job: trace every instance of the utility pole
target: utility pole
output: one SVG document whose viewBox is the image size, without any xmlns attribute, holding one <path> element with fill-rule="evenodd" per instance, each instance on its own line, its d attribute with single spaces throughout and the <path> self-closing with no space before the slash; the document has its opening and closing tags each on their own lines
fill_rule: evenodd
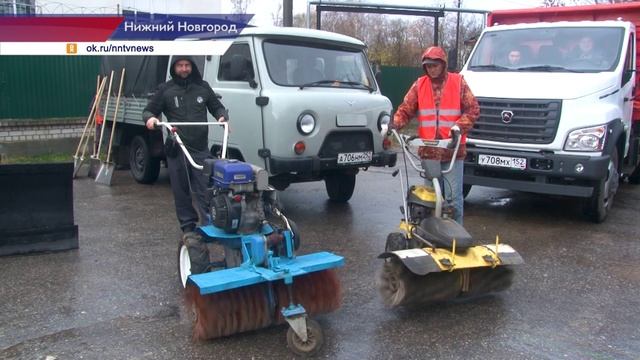
<svg viewBox="0 0 640 360">
<path fill-rule="evenodd" d="M 459 37 L 460 17 L 460 11 L 457 12 L 456 30 L 455 51 L 455 62 L 456 68 L 458 67 L 459 49 Z M 461 5 L 461 0 L 457 0 L 457 8 L 460 9 Z"/>
<path fill-rule="evenodd" d="M 283 0 L 283 26 L 286 27 L 292 27 L 293 25 L 293 0 Z"/>
</svg>

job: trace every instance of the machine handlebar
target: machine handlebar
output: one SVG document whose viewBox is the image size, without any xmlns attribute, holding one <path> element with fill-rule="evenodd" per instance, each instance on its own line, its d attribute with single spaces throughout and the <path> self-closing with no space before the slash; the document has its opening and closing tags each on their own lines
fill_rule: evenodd
<svg viewBox="0 0 640 360">
<path fill-rule="evenodd" d="M 390 129 L 391 132 L 396 138 L 400 144 L 404 152 L 410 153 L 409 146 L 420 147 L 424 147 L 446 149 L 453 149 L 452 159 L 448 169 L 441 171 L 444 174 L 451 172 L 453 168 L 460 144 L 461 136 L 459 129 L 452 129 L 453 138 L 443 139 L 439 139 L 429 140 L 420 138 L 415 135 L 410 135 L 400 134 L 394 129 Z M 416 171 L 423 172 L 423 169 L 413 161 L 412 157 L 408 156 L 409 160 Z"/>
<path fill-rule="evenodd" d="M 223 127 L 223 137 L 221 157 L 222 159 L 226 158 L 229 131 L 228 122 L 221 122 L 218 121 L 214 122 L 180 122 L 176 123 L 166 122 L 161 122 L 157 123 L 157 126 L 164 126 L 169 132 L 169 136 L 172 136 L 183 152 L 191 165 L 198 170 L 202 170 L 203 166 L 196 163 L 185 146 L 177 132 L 177 126 L 210 126 L 214 125 Z"/>
</svg>

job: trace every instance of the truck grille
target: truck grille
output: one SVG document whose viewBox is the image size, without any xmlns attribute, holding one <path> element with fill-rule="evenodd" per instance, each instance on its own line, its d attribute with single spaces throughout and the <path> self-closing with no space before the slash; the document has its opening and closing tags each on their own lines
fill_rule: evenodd
<svg viewBox="0 0 640 360">
<path fill-rule="evenodd" d="M 480 109 L 480 115 L 468 136 L 473 139 L 517 143 L 547 144 L 552 142 L 555 136 L 559 122 L 562 104 L 560 100 L 532 100 L 512 99 L 478 98 Z M 512 112 L 513 116 L 508 120 L 502 113 Z"/>
<path fill-rule="evenodd" d="M 337 157 L 338 153 L 360 152 L 373 150 L 373 145 L 372 136 L 370 131 L 341 131 L 339 132 L 332 132 L 326 137 L 319 152 L 319 157 L 324 158 Z"/>
</svg>

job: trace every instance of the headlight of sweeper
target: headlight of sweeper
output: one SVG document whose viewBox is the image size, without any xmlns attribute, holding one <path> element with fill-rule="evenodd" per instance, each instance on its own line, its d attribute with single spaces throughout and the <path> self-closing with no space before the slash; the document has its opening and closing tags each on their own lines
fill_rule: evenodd
<svg viewBox="0 0 640 360">
<path fill-rule="evenodd" d="M 567 151 L 592 151 L 596 152 L 603 151 L 607 129 L 606 125 L 598 126 L 574 130 L 568 136 L 564 148 Z"/>
<path fill-rule="evenodd" d="M 383 127 L 383 126 L 387 128 L 391 120 L 389 113 L 383 112 L 379 115 L 377 127 L 378 125 L 378 130 L 381 131 Z"/>
<path fill-rule="evenodd" d="M 299 116 L 297 123 L 297 128 L 299 132 L 303 135 L 307 135 L 311 133 L 314 129 L 316 124 L 316 121 L 313 115 L 309 113 L 304 113 Z"/>
</svg>

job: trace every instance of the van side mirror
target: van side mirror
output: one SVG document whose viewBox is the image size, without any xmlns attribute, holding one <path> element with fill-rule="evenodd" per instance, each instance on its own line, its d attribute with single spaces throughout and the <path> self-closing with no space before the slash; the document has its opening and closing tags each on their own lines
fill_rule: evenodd
<svg viewBox="0 0 640 360">
<path fill-rule="evenodd" d="M 236 54 L 231 57 L 229 68 L 229 80 L 233 80 L 248 81 L 250 86 L 253 88 L 257 88 L 257 84 L 254 78 L 253 69 L 250 61 L 240 54 Z"/>
<path fill-rule="evenodd" d="M 622 76 L 622 85 L 626 84 L 631 78 L 633 74 L 636 70 L 634 69 L 625 69 Z"/>
</svg>

